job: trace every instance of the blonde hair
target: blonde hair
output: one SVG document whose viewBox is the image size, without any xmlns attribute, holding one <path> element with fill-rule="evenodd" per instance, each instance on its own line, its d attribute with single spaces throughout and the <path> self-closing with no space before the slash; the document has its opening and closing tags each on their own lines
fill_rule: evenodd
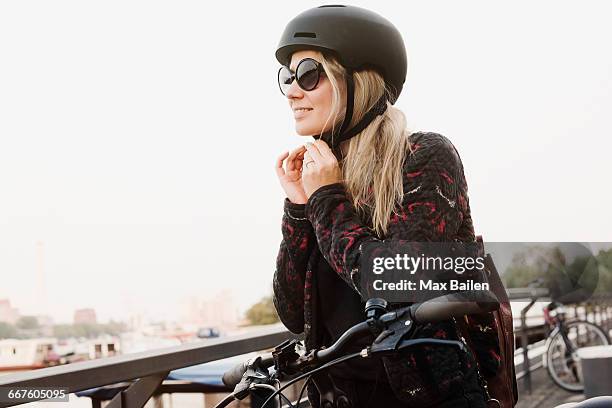
<svg viewBox="0 0 612 408">
<path fill-rule="evenodd" d="M 403 197 L 403 176 L 402 167 L 407 151 L 410 151 L 409 135 L 404 114 L 387 101 L 387 108 L 383 115 L 379 115 L 362 131 L 348 141 L 348 151 L 341 161 L 344 184 L 352 199 L 353 204 L 361 217 L 365 215 L 371 219 L 372 226 L 377 235 L 382 238 L 386 235 L 390 218 L 396 212 L 396 206 L 401 205 Z M 368 69 L 353 73 L 354 87 L 354 109 L 349 129 L 359 122 L 366 113 L 371 109 L 384 93 L 390 94 L 384 80 L 378 72 Z M 327 128 L 328 122 L 332 122 L 332 131 L 344 120 L 345 106 L 344 90 L 346 70 L 334 57 L 321 54 L 320 61 L 333 88 L 332 111 L 323 128 Z"/>
</svg>

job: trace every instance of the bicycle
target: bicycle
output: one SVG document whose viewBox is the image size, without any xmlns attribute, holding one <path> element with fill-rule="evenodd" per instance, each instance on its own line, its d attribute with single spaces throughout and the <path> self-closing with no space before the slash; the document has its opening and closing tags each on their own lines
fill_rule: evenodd
<svg viewBox="0 0 612 408">
<path fill-rule="evenodd" d="M 543 308 L 545 324 L 549 327 L 549 333 L 544 346 L 546 351 L 542 356 L 542 362 L 554 383 L 562 389 L 572 392 L 580 392 L 584 390 L 578 349 L 584 347 L 610 344 L 609 336 L 603 329 L 594 323 L 588 321 L 575 318 L 567 321 L 563 304 L 554 300 Z M 546 281 L 541 277 L 529 282 L 528 287 L 534 288 L 545 287 Z"/>
<path fill-rule="evenodd" d="M 312 376 L 332 366 L 354 358 L 393 354 L 412 346 L 424 344 L 453 345 L 465 352 L 467 347 L 465 340 L 448 340 L 428 338 L 413 338 L 417 324 L 443 321 L 468 315 L 491 312 L 499 306 L 493 293 L 487 291 L 453 293 L 408 306 L 390 310 L 386 301 L 378 298 L 369 299 L 365 306 L 366 320 L 346 330 L 334 344 L 300 354 L 297 340 L 288 340 L 280 344 L 270 353 L 253 358 L 235 367 L 224 374 L 223 381 L 227 387 L 234 387 L 234 391 L 218 404 L 215 408 L 223 408 L 235 400 L 242 400 L 254 391 L 263 389 L 271 392 L 260 408 L 269 408 L 278 395 L 280 407 L 283 399 L 290 408 L 296 406 L 281 392 L 292 384 L 306 378 L 297 401 L 299 405 L 305 388 Z M 372 344 L 358 352 L 347 354 L 342 350 L 353 341 L 368 333 L 374 334 L 375 339 Z M 322 407 L 343 406 L 350 406 L 348 399 L 344 396 L 337 397 L 335 406 L 332 390 L 325 392 L 320 391 L 322 398 Z M 485 394 L 491 403 L 501 406 L 498 401 L 488 396 L 487 386 L 483 386 Z M 288 380 L 283 386 L 279 385 L 281 380 Z"/>
<path fill-rule="evenodd" d="M 572 392 L 581 392 L 584 388 L 582 377 L 580 361 L 577 351 L 580 347 L 584 347 L 610 344 L 609 336 L 603 329 L 594 323 L 578 319 L 566 320 L 564 308 L 562 304 L 554 301 L 544 307 L 544 320 L 551 330 L 547 338 L 545 345 L 546 352 L 543 356 L 543 363 L 554 383 L 565 390 Z"/>
</svg>

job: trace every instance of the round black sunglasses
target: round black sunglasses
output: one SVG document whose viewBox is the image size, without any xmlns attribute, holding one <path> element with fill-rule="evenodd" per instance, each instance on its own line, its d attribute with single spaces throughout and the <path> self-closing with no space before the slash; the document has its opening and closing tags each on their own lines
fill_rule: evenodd
<svg viewBox="0 0 612 408">
<path fill-rule="evenodd" d="M 294 79 L 297 83 L 300 88 L 305 91 L 310 91 L 316 88 L 319 82 L 321 74 L 325 72 L 321 63 L 311 58 L 305 58 L 298 63 L 295 72 L 291 71 L 287 66 L 282 66 L 278 72 L 278 82 L 281 93 L 285 96 Z"/>
</svg>

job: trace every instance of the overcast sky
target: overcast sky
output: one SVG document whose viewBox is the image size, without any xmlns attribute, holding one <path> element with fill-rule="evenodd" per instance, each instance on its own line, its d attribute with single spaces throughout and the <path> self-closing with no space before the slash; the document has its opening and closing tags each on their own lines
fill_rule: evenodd
<svg viewBox="0 0 612 408">
<path fill-rule="evenodd" d="M 234 288 L 243 308 L 269 292 L 279 243 L 283 195 L 272 166 L 279 153 L 306 141 L 295 134 L 292 116 L 276 84 L 275 46 L 286 23 L 299 12 L 323 2 L 106 1 L 102 2 L 3 0 L 0 9 L 0 298 L 7 297 L 24 313 L 39 313 L 37 262 L 42 259 L 47 295 L 45 310 L 57 320 L 71 320 L 74 308 L 94 307 L 102 321 L 142 310 L 161 318 L 174 318 L 189 296 L 206 297 L 225 287 Z M 609 2 L 521 1 L 504 3 L 484 1 L 376 1 L 352 2 L 387 16 L 403 34 L 409 58 L 408 79 L 397 105 L 406 113 L 412 130 L 438 131 L 451 139 L 463 158 L 475 227 L 488 241 L 612 241 L 611 151 L 612 63 Z"/>
</svg>

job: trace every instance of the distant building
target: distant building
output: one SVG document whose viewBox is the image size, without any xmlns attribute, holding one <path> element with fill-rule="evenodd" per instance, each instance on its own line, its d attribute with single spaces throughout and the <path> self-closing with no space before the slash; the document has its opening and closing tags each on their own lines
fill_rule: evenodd
<svg viewBox="0 0 612 408">
<path fill-rule="evenodd" d="M 185 323 L 195 324 L 200 327 L 209 327 L 224 330 L 235 328 L 239 322 L 238 309 L 235 304 L 233 294 L 231 290 L 222 290 L 211 296 L 204 298 L 192 297 L 186 302 L 184 312 L 181 320 Z"/>
<path fill-rule="evenodd" d="M 90 308 L 85 308 L 83 309 L 77 309 L 74 314 L 74 324 L 93 324 L 97 323 L 96 314 L 94 309 Z"/>
<path fill-rule="evenodd" d="M 15 324 L 20 316 L 17 308 L 12 308 L 9 299 L 0 299 L 0 322 L 5 322 L 11 324 Z"/>
</svg>

